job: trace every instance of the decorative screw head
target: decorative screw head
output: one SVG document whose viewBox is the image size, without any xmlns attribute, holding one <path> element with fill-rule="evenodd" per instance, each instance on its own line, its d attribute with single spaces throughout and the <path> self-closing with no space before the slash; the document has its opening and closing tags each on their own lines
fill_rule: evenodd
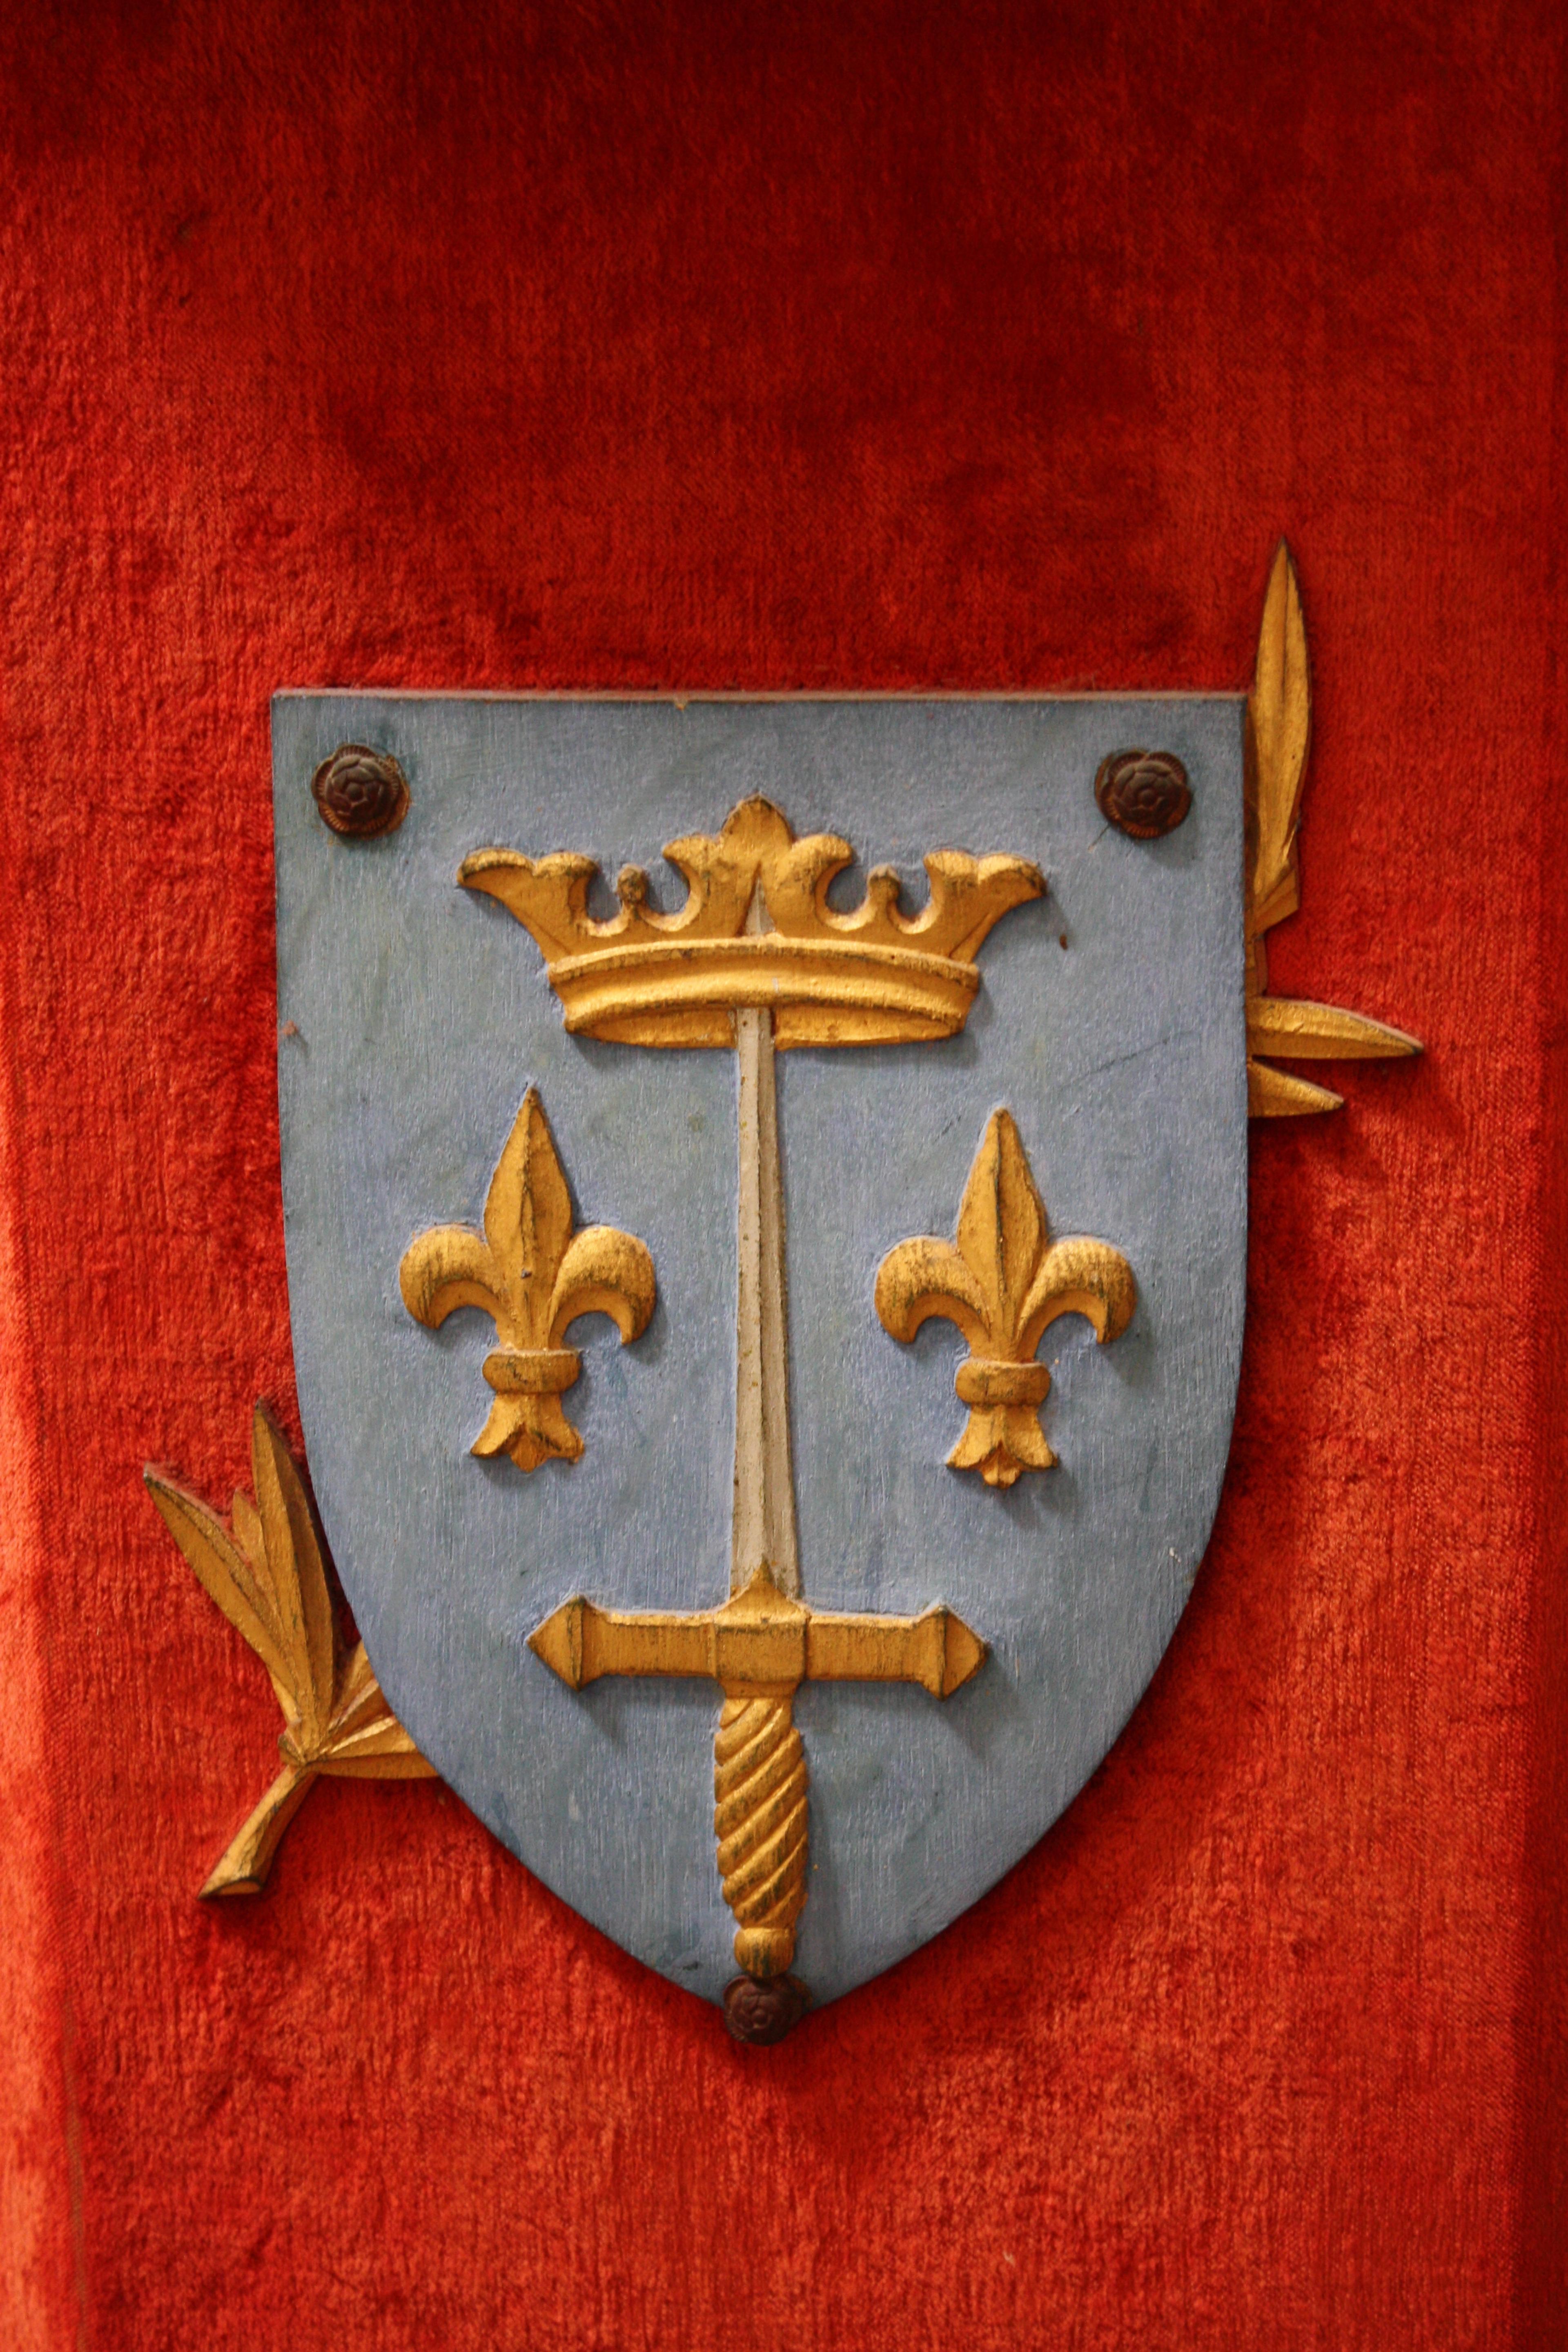
<svg viewBox="0 0 1568 2352">
<path fill-rule="evenodd" d="M 1184 765 L 1173 754 L 1135 749 L 1111 755 L 1101 761 L 1095 781 L 1095 798 L 1102 814 L 1112 824 L 1134 839 L 1153 840 L 1172 832 L 1185 819 L 1192 803 L 1192 792 Z"/>
<path fill-rule="evenodd" d="M 344 838 L 367 839 L 393 832 L 403 822 L 411 801 L 408 784 L 401 766 L 391 755 L 360 744 L 342 745 L 316 769 L 310 789 L 322 822 L 335 834 Z"/>
<path fill-rule="evenodd" d="M 782 2041 L 804 2015 L 810 1998 L 805 1987 L 787 1974 L 761 1980 L 743 1976 L 731 1980 L 724 1993 L 725 2022 L 734 2040 L 751 2046 L 771 2046 Z"/>
</svg>

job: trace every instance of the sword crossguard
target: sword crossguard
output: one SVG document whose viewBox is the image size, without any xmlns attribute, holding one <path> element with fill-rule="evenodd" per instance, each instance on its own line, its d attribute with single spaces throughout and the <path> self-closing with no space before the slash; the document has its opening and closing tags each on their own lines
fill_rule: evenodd
<svg viewBox="0 0 1568 2352">
<path fill-rule="evenodd" d="M 603 1609 L 578 1594 L 561 1604 L 530 1636 L 529 1647 L 575 1692 L 604 1675 L 708 1677 L 719 1683 L 728 1697 L 785 1696 L 805 1680 L 917 1682 L 937 1698 L 947 1698 L 973 1676 L 988 1654 L 987 1645 L 946 1604 L 935 1604 L 915 1617 L 820 1612 L 779 1591 L 765 1563 L 721 1607 L 699 1612 L 626 1612 Z"/>
</svg>

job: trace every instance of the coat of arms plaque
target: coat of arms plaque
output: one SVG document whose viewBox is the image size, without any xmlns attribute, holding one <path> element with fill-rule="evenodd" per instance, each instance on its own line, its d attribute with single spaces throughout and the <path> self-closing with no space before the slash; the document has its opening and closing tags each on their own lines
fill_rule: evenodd
<svg viewBox="0 0 1568 2352">
<path fill-rule="evenodd" d="M 336 1629 L 314 1515 L 274 1425 L 258 1419 L 255 1507 L 241 1496 L 231 1528 L 161 1476 L 153 1490 L 187 1556 L 269 1665 L 286 1713 L 285 1770 L 214 1885 L 254 1887 L 314 1770 L 438 1771 L 523 1863 L 613 1939 L 765 2041 L 927 1941 L 1006 1871 L 1071 1801 L 1135 1707 L 1172 1636 L 1203 1555 L 1225 1470 L 1244 1328 L 1247 1115 L 1329 1108 L 1338 1098 L 1265 1058 L 1403 1053 L 1415 1042 L 1359 1016 L 1269 997 L 1261 935 L 1296 903 L 1295 826 L 1307 740 L 1307 660 L 1292 574 L 1280 554 L 1252 697 L 605 698 L 284 693 L 274 705 L 281 1138 L 289 1276 L 301 1415 L 320 1522 L 363 1641 L 350 1655 Z"/>
</svg>

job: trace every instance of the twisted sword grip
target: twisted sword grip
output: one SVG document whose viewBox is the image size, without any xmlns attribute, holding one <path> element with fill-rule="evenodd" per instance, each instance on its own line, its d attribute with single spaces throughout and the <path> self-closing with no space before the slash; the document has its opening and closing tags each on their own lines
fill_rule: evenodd
<svg viewBox="0 0 1568 2352">
<path fill-rule="evenodd" d="M 726 1697 L 715 1741 L 715 1831 L 724 1899 L 738 1922 L 733 1951 L 739 1967 L 753 1979 L 763 1980 L 787 1972 L 794 1956 L 795 1924 L 805 1905 L 807 1848 L 807 1776 L 803 1743 L 793 1723 L 793 1698 Z"/>
</svg>

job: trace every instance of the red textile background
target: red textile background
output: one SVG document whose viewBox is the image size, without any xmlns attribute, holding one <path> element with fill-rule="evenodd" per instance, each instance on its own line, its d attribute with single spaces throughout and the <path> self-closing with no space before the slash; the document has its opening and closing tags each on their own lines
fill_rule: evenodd
<svg viewBox="0 0 1568 2352">
<path fill-rule="evenodd" d="M 1563 23 L 1552 4 L 910 5 L 140 4 L 23 8 L 5 23 L 0 1197 L 4 1874 L 0 2335 L 23 2347 L 747 2348 L 1523 2347 L 1568 2336 L 1562 2209 L 1564 1319 L 1562 474 Z M 910 1962 L 761 2053 L 578 1924 L 435 1786 L 319 1786 L 258 1904 L 202 1907 L 193 1891 L 271 1770 L 277 1717 L 261 1673 L 178 1561 L 137 1484 L 150 1454 L 216 1498 L 244 1475 L 251 1400 L 293 1408 L 275 1129 L 268 692 L 277 685 L 1239 686 L 1248 675 L 1268 556 L 1282 530 L 1300 556 L 1317 683 L 1302 916 L 1274 939 L 1276 985 L 1374 1012 L 1426 1037 L 1423 1064 L 1347 1072 L 1344 1114 L 1255 1130 L 1250 1329 L 1227 1496 L 1190 1612 L 1133 1727 L 1058 1829 L 984 1904 Z"/>
</svg>

